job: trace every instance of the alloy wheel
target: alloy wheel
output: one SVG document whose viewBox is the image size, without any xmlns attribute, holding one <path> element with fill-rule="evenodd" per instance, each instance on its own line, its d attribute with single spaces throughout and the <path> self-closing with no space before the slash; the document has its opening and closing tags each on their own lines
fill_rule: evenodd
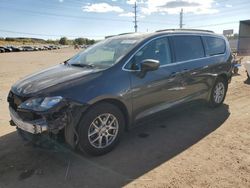
<svg viewBox="0 0 250 188">
<path fill-rule="evenodd" d="M 105 148 L 112 144 L 116 137 L 118 133 L 119 127 L 118 121 L 116 117 L 113 114 L 107 113 L 100 115 L 94 119 L 89 127 L 88 132 L 88 139 L 91 145 L 96 148 Z"/>
<path fill-rule="evenodd" d="M 222 102 L 225 94 L 225 87 L 223 83 L 222 82 L 218 82 L 215 87 L 213 96 L 214 98 L 215 103 L 219 104 L 220 103 Z"/>
</svg>

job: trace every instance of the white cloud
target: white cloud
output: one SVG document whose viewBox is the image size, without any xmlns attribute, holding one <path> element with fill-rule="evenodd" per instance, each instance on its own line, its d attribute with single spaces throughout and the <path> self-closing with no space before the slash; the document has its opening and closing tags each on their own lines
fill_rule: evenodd
<svg viewBox="0 0 250 188">
<path fill-rule="evenodd" d="M 127 0 L 126 3 L 132 5 L 133 3 L 134 5 L 136 1 L 137 4 L 142 4 L 146 2 L 146 0 Z"/>
<path fill-rule="evenodd" d="M 84 12 L 95 12 L 99 13 L 114 12 L 120 13 L 124 12 L 124 10 L 118 6 L 113 6 L 109 4 L 105 3 L 97 3 L 89 4 L 89 3 L 82 7 L 82 8 Z"/>
<path fill-rule="evenodd" d="M 162 13 L 175 14 L 179 14 L 179 13 L 182 7 L 183 8 L 185 13 L 204 14 L 213 14 L 218 12 L 219 11 L 211 6 L 216 3 L 215 0 L 146 0 L 142 1 L 138 1 L 141 3 L 141 10 L 142 14 L 147 15 L 149 15 L 153 13 Z M 128 5 L 129 4 L 133 4 L 131 3 L 135 1 L 133 0 L 127 0 Z"/>
<path fill-rule="evenodd" d="M 124 17 L 134 17 L 134 13 L 132 12 L 129 12 L 125 13 L 119 14 L 119 16 Z"/>
<path fill-rule="evenodd" d="M 135 17 L 134 12 L 129 12 L 125 13 L 119 14 L 119 16 L 124 17 L 134 17 L 134 15 Z M 143 19 L 141 18 L 145 18 L 145 15 L 140 14 L 138 15 L 137 16 L 137 17 Z"/>
<path fill-rule="evenodd" d="M 230 4 L 226 4 L 225 7 L 230 8 L 233 6 Z"/>
<path fill-rule="evenodd" d="M 129 4 L 133 4 L 137 1 L 135 0 L 127 0 L 126 3 Z"/>
<path fill-rule="evenodd" d="M 179 13 L 182 7 L 184 11 L 184 13 L 203 14 L 214 14 L 219 12 L 219 11 L 216 7 L 216 3 L 218 3 L 214 0 L 126 0 L 126 4 L 133 5 L 135 1 L 136 3 L 137 1 L 139 12 L 140 17 L 145 17 L 146 15 L 150 15 L 156 13 L 158 13 L 162 15 L 167 14 L 179 14 Z M 134 16 L 132 12 L 125 12 L 123 8 L 106 3 L 92 3 L 94 4 L 87 3 L 84 7 L 82 7 L 83 11 L 88 12 L 95 12 L 99 13 L 114 12 L 120 13 L 119 16 L 127 17 L 131 17 Z M 230 7 L 230 5 L 225 5 L 226 7 Z M 116 0 L 110 0 L 113 1 L 118 1 Z"/>
<path fill-rule="evenodd" d="M 61 3 L 65 0 L 57 0 Z"/>
</svg>

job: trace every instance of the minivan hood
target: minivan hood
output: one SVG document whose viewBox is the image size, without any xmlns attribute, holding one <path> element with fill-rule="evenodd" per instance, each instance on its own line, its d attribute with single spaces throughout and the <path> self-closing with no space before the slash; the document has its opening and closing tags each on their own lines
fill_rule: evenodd
<svg viewBox="0 0 250 188">
<path fill-rule="evenodd" d="M 12 87 L 12 91 L 17 94 L 22 96 L 26 95 L 30 95 L 55 85 L 69 81 L 79 78 L 92 73 L 100 71 L 100 69 L 94 69 L 79 67 L 75 67 L 73 66 L 60 64 L 31 75 L 28 76 L 22 79 L 15 83 Z"/>
</svg>

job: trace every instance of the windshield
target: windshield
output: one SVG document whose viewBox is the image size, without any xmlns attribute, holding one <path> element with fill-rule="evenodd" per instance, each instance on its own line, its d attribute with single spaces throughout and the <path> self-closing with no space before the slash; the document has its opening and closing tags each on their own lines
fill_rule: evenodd
<svg viewBox="0 0 250 188">
<path fill-rule="evenodd" d="M 87 66 L 92 67 L 96 66 L 104 68 L 110 67 L 115 64 L 134 47 L 138 44 L 139 40 L 134 38 L 111 38 L 100 42 L 94 45 L 79 53 L 66 62 L 69 64 L 79 66 Z"/>
</svg>

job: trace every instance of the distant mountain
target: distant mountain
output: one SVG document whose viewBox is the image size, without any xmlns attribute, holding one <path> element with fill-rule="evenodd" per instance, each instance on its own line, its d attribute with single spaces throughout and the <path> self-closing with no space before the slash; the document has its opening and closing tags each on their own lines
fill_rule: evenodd
<svg viewBox="0 0 250 188">
<path fill-rule="evenodd" d="M 19 37 L 6 37 L 5 40 L 8 41 L 24 41 L 22 40 L 26 41 L 30 40 L 28 41 L 41 42 L 46 42 L 46 40 L 37 38 L 33 38 Z"/>
</svg>

